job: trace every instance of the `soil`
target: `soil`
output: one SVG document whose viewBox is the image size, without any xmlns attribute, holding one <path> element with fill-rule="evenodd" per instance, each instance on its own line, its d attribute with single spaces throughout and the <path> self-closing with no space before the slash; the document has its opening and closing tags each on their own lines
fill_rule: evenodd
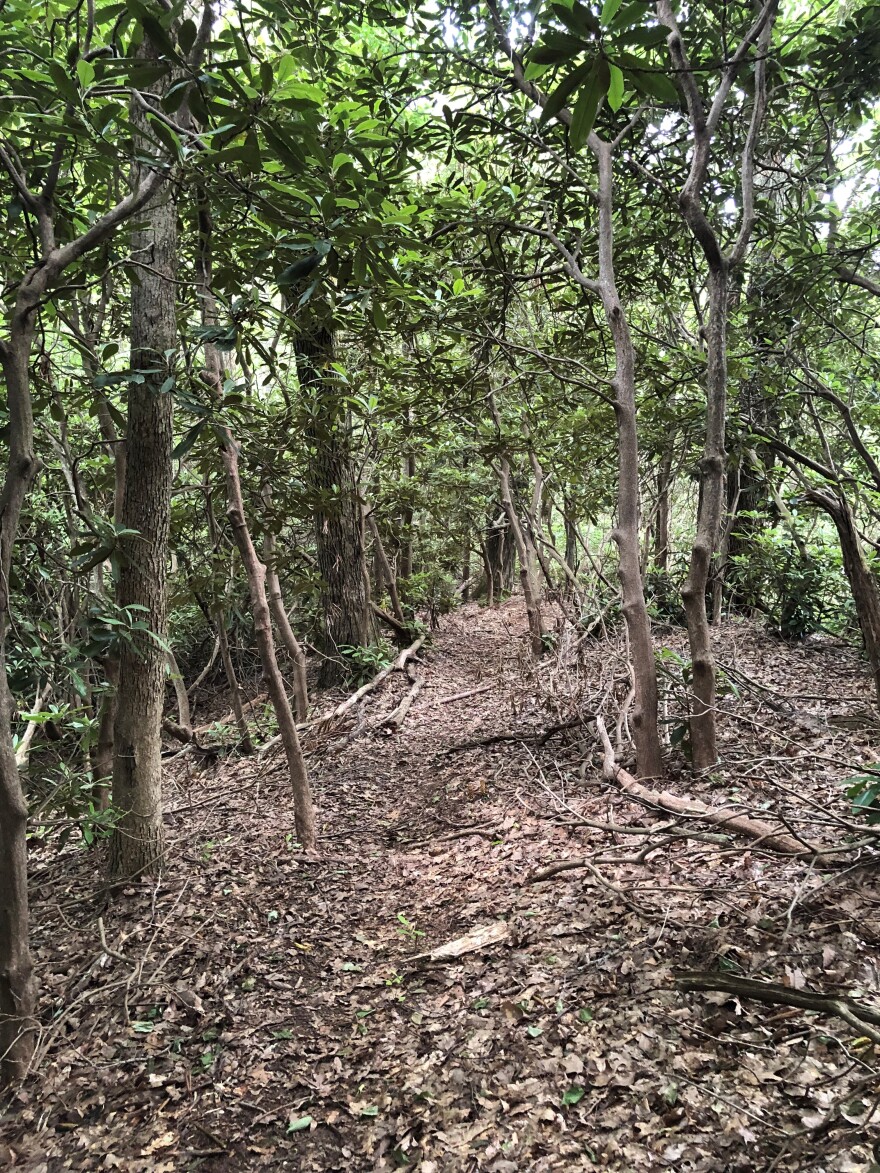
<svg viewBox="0 0 880 1173">
<path fill-rule="evenodd" d="M 605 779 L 589 715 L 602 709 L 612 733 L 630 684 L 616 637 L 577 642 L 560 624 L 557 649 L 532 666 L 520 600 L 490 611 L 470 605 L 445 618 L 415 668 L 424 685 L 398 733 L 384 732 L 381 721 L 410 689 L 406 675 L 394 672 L 341 727 L 314 730 L 306 741 L 322 834 L 320 859 L 306 858 L 296 843 L 283 757 L 181 756 L 168 762 L 168 866 L 162 878 L 111 889 L 104 878 L 102 851 L 33 845 L 34 941 L 41 992 L 37 1068 L 0 1116 L 0 1167 L 18 1170 L 225 1171 L 259 1169 L 518 1173 L 561 1170 L 869 1171 L 880 1139 L 880 1045 L 836 1017 L 714 992 L 682 993 L 674 983 L 679 970 L 749 976 L 800 990 L 846 994 L 880 1008 L 880 905 L 876 839 L 853 813 L 845 781 L 880 758 L 880 735 L 866 666 L 856 652 L 828 641 L 788 646 L 741 622 L 716 634 L 725 690 L 720 702 L 721 765 L 710 776 L 692 777 L 683 748 L 682 631 L 661 632 L 666 731 L 672 744 L 666 788 L 720 807 L 733 802 L 837 853 L 797 859 L 774 855 L 755 842 L 633 803 Z M 432 961 L 431 950 L 491 925 L 497 940 L 458 958 Z M 535 882 L 533 873 L 557 861 L 586 858 L 590 865 Z M 342 695 L 320 697 L 319 711 L 329 711 Z M 583 818 L 629 831 L 577 825 Z"/>
</svg>

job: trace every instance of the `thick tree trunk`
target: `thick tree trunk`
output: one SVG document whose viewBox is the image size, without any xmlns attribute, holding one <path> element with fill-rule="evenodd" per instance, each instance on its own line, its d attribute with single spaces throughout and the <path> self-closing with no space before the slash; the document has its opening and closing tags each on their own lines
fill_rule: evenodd
<svg viewBox="0 0 880 1173">
<path fill-rule="evenodd" d="M 172 188 L 166 185 L 145 211 L 132 240 L 132 253 L 140 263 L 131 290 L 131 371 L 141 375 L 143 382 L 129 382 L 126 440 L 126 468 L 121 523 L 138 535 L 123 541 L 118 596 L 119 606 L 143 608 L 131 614 L 150 629 L 121 642 L 115 726 L 113 802 L 121 813 L 111 840 L 110 867 L 114 875 L 130 876 L 160 870 L 163 853 L 161 730 L 163 712 L 165 656 L 155 637 L 165 639 L 166 583 L 172 476 L 173 400 L 165 381 L 174 378 L 174 365 L 167 356 L 176 354 L 179 345 L 175 305 L 177 269 L 177 212 Z M 136 129 L 146 131 L 145 115 L 133 103 L 131 117 Z M 135 184 L 141 177 L 143 163 L 133 165 Z M 145 56 L 156 56 L 146 47 Z"/>
<path fill-rule="evenodd" d="M 27 807 L 11 738 L 15 705 L 7 680 L 5 647 L 10 618 L 9 587 L 13 549 L 17 537 L 22 506 L 39 466 L 33 450 L 33 420 L 29 381 L 29 356 L 33 333 L 33 308 L 17 306 L 10 324 L 9 342 L 0 346 L 9 414 L 9 456 L 2 490 L 0 516 L 0 1086 L 24 1077 L 33 1051 L 36 989 L 29 946 L 29 922 L 26 833 Z"/>
<path fill-rule="evenodd" d="M 716 700 L 716 669 L 707 610 L 707 587 L 724 505 L 725 439 L 727 400 L 728 265 L 725 257 L 718 256 L 709 273 L 710 299 L 707 344 L 707 410 L 704 452 L 700 463 L 701 487 L 696 534 L 692 549 L 688 576 L 682 590 L 682 599 L 686 617 L 692 669 L 692 710 L 689 724 L 693 765 L 698 770 L 711 768 L 717 760 L 715 708 Z"/>
<path fill-rule="evenodd" d="M 852 594 L 879 705 L 880 701 L 880 587 L 865 558 L 854 517 L 848 502 L 843 493 L 818 488 L 809 491 L 805 498 L 825 511 L 831 518 L 838 532 L 844 569 Z"/>
<path fill-rule="evenodd" d="M 296 346 L 300 383 L 310 421 L 307 429 L 310 486 L 314 501 L 317 560 L 321 578 L 323 626 L 321 651 L 324 657 L 318 680 L 323 687 L 344 682 L 347 672 L 342 647 L 370 646 L 376 642 L 377 634 L 369 594 L 360 501 L 351 449 L 351 435 L 344 402 L 324 376 L 333 355 L 334 337 L 326 327 L 316 327 L 311 333 L 298 338 Z"/>
</svg>

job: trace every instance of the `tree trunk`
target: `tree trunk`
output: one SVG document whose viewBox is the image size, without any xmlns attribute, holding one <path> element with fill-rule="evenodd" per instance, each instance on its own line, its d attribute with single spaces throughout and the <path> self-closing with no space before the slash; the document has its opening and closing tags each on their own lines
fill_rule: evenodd
<svg viewBox="0 0 880 1173">
<path fill-rule="evenodd" d="M 670 537 L 670 500 L 672 456 L 671 452 L 664 455 L 657 473 L 657 503 L 654 538 L 653 561 L 654 568 L 665 573 L 668 568 Z"/>
<path fill-rule="evenodd" d="M 709 280 L 710 301 L 707 334 L 707 411 L 704 450 L 701 462 L 700 496 L 696 533 L 692 549 L 688 576 L 682 590 L 682 600 L 686 616 L 692 673 L 692 710 L 689 724 L 693 766 L 698 770 L 709 769 L 717 760 L 715 708 L 716 698 L 716 671 L 707 611 L 707 587 L 724 504 L 725 440 L 727 396 L 728 263 L 719 255 L 710 269 Z"/>
<path fill-rule="evenodd" d="M 322 651 L 324 657 L 318 681 L 324 687 L 344 682 L 347 672 L 342 647 L 370 646 L 376 642 L 377 634 L 370 599 L 364 544 L 360 501 L 351 449 L 351 434 L 345 404 L 326 378 L 325 370 L 333 357 L 334 337 L 327 327 L 316 327 L 310 334 L 299 337 L 296 346 L 300 383 L 309 419 L 307 430 L 310 486 L 314 500 L 317 561 L 321 576 L 323 626 Z"/>
<path fill-rule="evenodd" d="M 372 538 L 374 547 L 374 554 L 381 572 L 381 578 L 388 591 L 393 615 L 401 625 L 405 625 L 405 618 L 403 614 L 398 593 L 394 571 L 384 547 L 374 512 L 370 507 L 364 506 L 364 516 Z"/>
<path fill-rule="evenodd" d="M 10 618 L 9 586 L 14 545 L 17 537 L 22 506 L 39 467 L 33 448 L 33 420 L 29 381 L 29 355 L 33 335 L 34 309 L 18 305 L 10 323 L 9 341 L 0 346 L 9 412 L 9 455 L 2 491 L 0 517 L 0 1086 L 24 1077 L 33 1051 L 36 990 L 29 946 L 29 921 L 26 836 L 27 808 L 13 746 L 12 733 L 15 703 L 9 687 L 6 669 L 5 647 Z"/>
<path fill-rule="evenodd" d="M 110 868 L 113 875 L 131 876 L 160 870 L 164 848 L 162 806 L 161 726 L 163 713 L 165 656 L 155 637 L 165 639 L 166 583 L 172 478 L 173 400 L 165 381 L 174 379 L 173 356 L 179 347 L 176 316 L 177 212 L 172 188 L 166 185 L 143 213 L 132 240 L 132 254 L 141 262 L 131 288 L 131 370 L 144 380 L 129 383 L 126 440 L 126 469 L 122 508 L 122 526 L 137 532 L 137 537 L 123 539 L 118 596 L 119 606 L 143 608 L 132 613 L 132 619 L 145 623 L 150 632 L 133 632 L 131 640 L 121 641 L 114 735 L 113 803 L 121 813 L 110 842 Z M 131 122 L 146 139 L 147 122 L 138 105 L 132 103 Z M 135 184 L 140 180 L 144 165 L 136 160 L 133 167 Z M 146 59 L 158 58 L 148 41 L 142 52 Z"/>
<path fill-rule="evenodd" d="M 818 488 L 809 491 L 805 498 L 825 511 L 831 518 L 838 532 L 844 569 L 852 594 L 879 705 L 880 701 L 880 587 L 865 558 L 854 517 L 848 501 L 840 490 L 835 492 Z"/>
<path fill-rule="evenodd" d="M 267 530 L 264 537 L 264 559 L 266 567 L 266 592 L 271 615 L 280 638 L 286 649 L 292 663 L 294 674 L 294 699 L 297 719 L 301 723 L 307 720 L 309 706 L 305 655 L 292 627 L 285 607 L 276 565 L 276 547 L 274 534 Z"/>
<path fill-rule="evenodd" d="M 309 782 L 293 714 L 276 657 L 266 585 L 266 567 L 259 561 L 245 517 L 240 481 L 237 444 L 228 429 L 223 428 L 221 453 L 227 480 L 228 507 L 227 512 L 248 580 L 255 632 L 264 678 L 278 724 L 280 737 L 285 750 L 294 802 L 294 816 L 297 837 L 306 851 L 314 851 L 317 846 L 314 810 Z"/>
<path fill-rule="evenodd" d="M 244 712 L 242 692 L 236 673 L 230 650 L 227 632 L 225 607 L 221 603 L 212 608 L 212 616 L 216 629 L 220 656 L 230 694 L 231 705 L 239 735 L 239 748 L 244 754 L 249 754 L 254 750 L 248 725 Z M 206 491 L 205 497 L 206 515 L 213 553 L 216 555 L 220 545 L 220 536 L 212 502 L 211 491 Z M 228 596 L 234 580 L 232 564 L 230 566 L 226 591 Z M 207 347 L 209 364 L 212 353 L 216 358 L 216 349 Z M 220 376 L 215 371 L 215 378 Z"/>
<path fill-rule="evenodd" d="M 540 658 L 544 650 L 542 617 L 540 607 L 540 593 L 534 568 L 534 557 L 519 520 L 512 497 L 509 462 L 506 456 L 502 456 L 499 461 L 498 471 L 502 505 L 515 543 L 520 565 L 520 578 L 527 615 L 532 655 L 536 659 Z"/>
<path fill-rule="evenodd" d="M 662 752 L 658 729 L 658 689 L 652 637 L 640 567 L 640 479 L 635 390 L 635 356 L 627 320 L 617 293 L 613 260 L 613 184 L 611 147 L 603 141 L 592 144 L 599 164 L 600 239 L 599 254 L 600 294 L 615 348 L 614 407 L 618 433 L 619 464 L 618 483 L 618 523 L 613 535 L 618 548 L 623 613 L 627 625 L 635 688 L 633 727 L 638 772 L 641 777 L 660 777 L 663 771 Z"/>
</svg>

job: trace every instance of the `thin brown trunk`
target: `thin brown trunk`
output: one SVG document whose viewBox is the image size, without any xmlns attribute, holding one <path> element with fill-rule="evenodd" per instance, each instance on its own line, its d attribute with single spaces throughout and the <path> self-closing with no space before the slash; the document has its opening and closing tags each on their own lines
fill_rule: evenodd
<svg viewBox="0 0 880 1173">
<path fill-rule="evenodd" d="M 230 701 L 239 735 L 239 749 L 245 754 L 249 754 L 254 750 L 245 713 L 243 693 L 237 677 L 229 645 L 226 623 L 226 615 L 224 606 L 221 602 L 212 609 L 212 616 L 215 624 L 221 660 L 230 694 Z M 211 491 L 205 493 L 206 516 L 214 554 L 218 551 L 220 543 L 219 530 L 214 512 Z M 233 569 L 230 567 L 226 593 L 229 593 L 233 580 Z M 210 353 L 217 355 L 212 347 Z"/>
<path fill-rule="evenodd" d="M 852 594 L 879 705 L 880 701 L 880 586 L 865 558 L 855 519 L 848 501 L 842 492 L 816 488 L 806 493 L 806 499 L 824 510 L 831 518 L 838 532 L 844 569 Z"/>
<path fill-rule="evenodd" d="M 301 723 L 307 721 L 309 705 L 307 681 L 307 670 L 305 654 L 296 636 L 285 607 L 276 566 L 276 547 L 274 534 L 267 530 L 264 537 L 264 559 L 266 567 L 266 591 L 271 615 L 280 638 L 286 649 L 292 663 L 294 675 L 294 700 L 297 720 Z"/>
<path fill-rule="evenodd" d="M 192 721 L 188 695 L 174 652 L 169 648 L 166 653 L 166 660 L 170 682 L 174 691 L 177 710 L 179 727 L 192 737 Z"/>
<path fill-rule="evenodd" d="M 613 179 L 611 146 L 591 136 L 591 144 L 599 165 L 600 238 L 599 243 L 599 290 L 615 349 L 614 408 L 618 432 L 619 463 L 618 484 L 618 523 L 613 535 L 618 548 L 623 615 L 627 625 L 635 688 L 633 727 L 638 772 L 641 777 L 660 777 L 663 772 L 662 752 L 658 729 L 658 695 L 656 669 L 650 623 L 645 600 L 640 561 L 640 479 L 635 387 L 635 355 L 627 320 L 617 292 L 613 259 Z"/>
<path fill-rule="evenodd" d="M 512 497 L 509 460 L 503 455 L 499 460 L 498 470 L 501 501 L 516 547 L 520 565 L 520 577 L 527 616 L 532 654 L 536 659 L 540 658 L 544 651 L 542 619 L 540 605 L 540 594 L 534 569 L 534 558 L 519 520 Z"/>
<path fill-rule="evenodd" d="M 245 517 L 241 490 L 237 444 L 228 429 L 223 429 L 221 453 L 226 476 L 228 503 L 227 512 L 249 585 L 255 634 L 264 678 L 276 718 L 287 761 L 294 802 L 294 816 L 297 837 L 307 852 L 317 849 L 315 818 L 310 786 L 294 717 L 276 657 L 266 585 L 266 568 L 259 560 Z"/>
<path fill-rule="evenodd" d="M 653 562 L 654 568 L 664 573 L 668 568 L 670 537 L 670 501 L 672 453 L 664 455 L 657 473 L 657 502 L 654 537 Z"/>
<path fill-rule="evenodd" d="M 365 505 L 364 510 L 364 516 L 372 537 L 374 546 L 374 553 L 381 571 L 381 576 L 388 591 L 392 608 L 392 613 L 400 624 L 405 624 L 405 619 L 399 599 L 394 571 L 384 547 L 373 510 Z"/>
<path fill-rule="evenodd" d="M 726 259 L 719 256 L 710 270 L 709 283 L 710 299 L 707 335 L 707 411 L 704 450 L 701 462 L 700 498 L 695 539 L 692 546 L 688 577 L 682 589 L 682 597 L 687 623 L 692 675 L 692 710 L 689 722 L 693 765 L 698 770 L 711 768 L 717 760 L 715 708 L 716 698 L 716 671 L 707 611 L 707 586 L 721 521 L 724 501 L 725 437 L 727 401 L 727 354 L 728 268 Z"/>
</svg>

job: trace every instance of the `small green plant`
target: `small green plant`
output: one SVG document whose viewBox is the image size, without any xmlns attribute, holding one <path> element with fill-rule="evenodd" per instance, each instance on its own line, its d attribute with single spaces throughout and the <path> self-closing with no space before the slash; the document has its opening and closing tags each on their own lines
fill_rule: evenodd
<svg viewBox="0 0 880 1173">
<path fill-rule="evenodd" d="M 413 943 L 424 937 L 425 933 L 417 928 L 414 923 L 409 920 L 403 912 L 397 912 L 397 919 L 399 926 L 396 930 L 401 936 Z"/>
<path fill-rule="evenodd" d="M 390 664 L 393 657 L 392 649 L 383 641 L 377 644 L 364 646 L 340 645 L 338 649 L 344 660 L 350 683 L 358 686 L 371 680 L 377 673 Z"/>
<path fill-rule="evenodd" d="M 866 768 L 865 772 L 850 777 L 844 780 L 847 795 L 852 801 L 852 814 L 857 817 L 864 817 L 869 826 L 880 824 L 880 761 Z"/>
</svg>

